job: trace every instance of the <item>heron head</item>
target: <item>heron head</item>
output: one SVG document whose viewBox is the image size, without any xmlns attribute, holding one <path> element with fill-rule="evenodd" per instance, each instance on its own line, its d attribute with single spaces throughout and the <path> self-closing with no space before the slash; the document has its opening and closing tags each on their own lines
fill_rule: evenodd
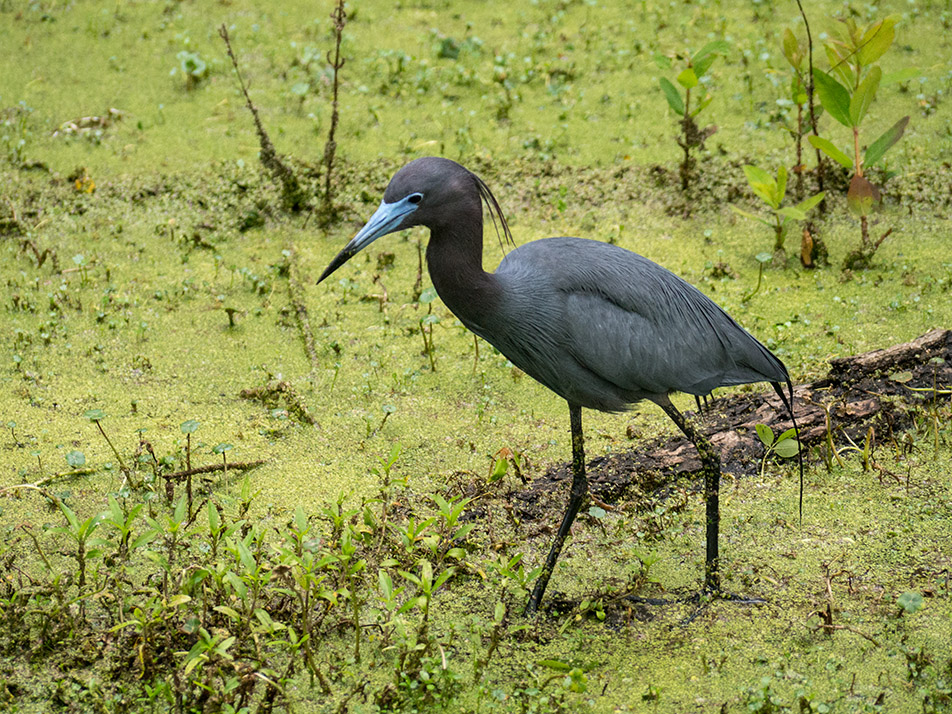
<svg viewBox="0 0 952 714">
<path fill-rule="evenodd" d="M 459 216 L 458 203 L 475 200 L 478 211 L 481 194 L 479 187 L 481 181 L 465 168 L 453 161 L 437 157 L 425 157 L 413 161 L 404 166 L 393 176 L 375 213 L 332 261 L 317 282 L 323 281 L 354 255 L 382 236 L 419 225 L 435 228 Z"/>
</svg>

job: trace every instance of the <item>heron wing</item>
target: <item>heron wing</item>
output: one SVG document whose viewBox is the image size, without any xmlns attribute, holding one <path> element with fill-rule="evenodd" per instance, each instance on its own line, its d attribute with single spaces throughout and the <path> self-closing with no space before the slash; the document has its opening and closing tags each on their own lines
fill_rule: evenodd
<svg viewBox="0 0 952 714">
<path fill-rule="evenodd" d="M 528 326 L 535 348 L 522 348 L 527 354 L 509 358 L 556 392 L 581 405 L 614 410 L 644 398 L 680 391 L 695 394 L 707 394 L 718 386 L 764 381 L 786 381 L 788 375 L 782 363 L 704 294 L 679 277 L 646 258 L 609 244 L 574 238 L 556 238 L 528 243 L 510 254 L 497 272 L 523 278 L 515 303 Z"/>
</svg>

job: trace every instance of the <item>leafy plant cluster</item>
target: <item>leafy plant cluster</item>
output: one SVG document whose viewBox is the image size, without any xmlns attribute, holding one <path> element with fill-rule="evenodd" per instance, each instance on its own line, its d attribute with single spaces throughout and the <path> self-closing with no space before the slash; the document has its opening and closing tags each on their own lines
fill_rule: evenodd
<svg viewBox="0 0 952 714">
<path fill-rule="evenodd" d="M 169 481 L 163 489 L 148 462 L 164 462 L 147 449 L 121 463 L 133 478 L 107 497 L 104 510 L 84 513 L 71 494 L 29 484 L 3 490 L 39 491 L 50 507 L 52 524 L 9 527 L 0 546 L 0 651 L 71 670 L 72 701 L 117 711 L 251 712 L 293 709 L 303 696 L 337 702 L 339 712 L 359 701 L 382 710 L 415 710 L 425 706 L 446 707 L 470 676 L 489 712 L 504 703 L 519 702 L 524 711 L 561 712 L 567 698 L 586 690 L 585 668 L 553 659 L 529 666 L 518 687 L 493 685 L 487 670 L 501 643 L 525 629 L 511 625 L 509 612 L 522 605 L 535 574 L 523 568 L 521 554 L 474 556 L 474 522 L 466 517 L 470 499 L 433 494 L 414 512 L 406 514 L 407 484 L 392 473 L 401 450 L 397 446 L 375 471 L 381 487 L 378 496 L 351 503 L 342 495 L 314 518 L 299 507 L 289 516 L 261 513 L 247 477 L 234 496 L 226 488 L 177 491 Z M 452 581 L 476 577 L 498 596 L 488 610 L 436 626 L 434 608 Z M 52 693 L 19 683 L 16 690 L 21 698 L 46 699 Z M 187 437 L 197 429 L 198 421 L 182 424 Z M 212 451 L 223 458 L 232 445 L 223 444 Z"/>
<path fill-rule="evenodd" d="M 882 84 L 908 78 L 908 73 L 896 73 L 885 79 L 878 62 L 893 44 L 899 16 L 895 14 L 862 26 L 851 17 L 835 23 L 835 33 L 823 44 L 829 67 L 827 72 L 813 65 L 812 38 L 805 14 L 806 42 L 799 39 L 788 27 L 782 35 L 781 50 L 792 71 L 784 103 L 797 107 L 796 122 L 785 126 L 794 141 L 797 204 L 786 203 L 789 170 L 782 164 L 775 174 L 754 164 L 742 167 L 750 189 L 770 208 L 769 218 L 731 206 L 736 213 L 768 225 L 774 232 L 773 263 L 786 265 L 785 238 L 792 223 L 806 223 L 810 212 L 824 201 L 824 155 L 852 173 L 846 198 L 849 211 L 860 220 L 861 243 L 844 258 L 843 270 L 869 267 L 873 256 L 891 229 L 875 240 L 869 236 L 869 218 L 882 199 L 881 190 L 868 179 L 868 170 L 881 162 L 888 150 L 900 140 L 910 120 L 905 115 L 861 151 L 860 130 Z M 727 54 L 732 47 L 722 39 L 709 43 L 692 55 L 676 56 L 684 63 L 674 82 L 662 76 L 658 84 L 668 105 L 678 118 L 679 132 L 676 140 L 684 155 L 679 168 L 682 190 L 687 193 L 697 172 L 696 153 L 716 130 L 714 125 L 700 130 L 694 118 L 710 104 L 712 97 L 703 84 L 716 57 Z M 819 131 L 819 118 L 825 114 L 851 131 L 852 145 L 846 152 Z M 815 267 L 814 258 L 825 257 L 825 248 L 814 231 L 804 230 L 800 257 L 805 267 Z M 802 148 L 805 136 L 816 151 L 817 160 L 814 173 L 818 190 L 806 198 L 803 178 L 807 171 Z M 672 67 L 672 59 L 658 54 L 656 60 L 663 70 Z"/>
</svg>

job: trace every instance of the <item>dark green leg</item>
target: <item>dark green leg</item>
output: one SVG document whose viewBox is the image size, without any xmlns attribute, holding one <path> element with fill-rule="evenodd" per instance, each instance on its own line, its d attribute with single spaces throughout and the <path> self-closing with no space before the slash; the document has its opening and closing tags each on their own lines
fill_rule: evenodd
<svg viewBox="0 0 952 714">
<path fill-rule="evenodd" d="M 588 484 L 586 476 L 582 428 L 581 423 L 581 408 L 570 404 L 570 419 L 572 439 L 572 467 L 573 479 L 569 503 L 560 527 L 526 608 L 526 614 L 532 614 L 537 611 L 565 540 L 588 491 Z"/>
<path fill-rule="evenodd" d="M 706 549 L 705 590 L 716 593 L 720 591 L 720 585 L 718 571 L 719 554 L 718 547 L 719 523 L 719 497 L 720 463 L 719 455 L 710 442 L 693 423 L 684 417 L 666 397 L 659 405 L 696 447 L 701 461 L 705 487 L 706 521 Z"/>
</svg>

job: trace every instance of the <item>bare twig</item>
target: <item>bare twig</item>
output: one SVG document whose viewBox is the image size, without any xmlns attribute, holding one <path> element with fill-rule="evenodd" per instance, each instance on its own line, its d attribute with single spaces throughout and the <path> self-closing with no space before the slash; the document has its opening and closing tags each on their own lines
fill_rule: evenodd
<svg viewBox="0 0 952 714">
<path fill-rule="evenodd" d="M 255 461 L 242 462 L 218 463 L 206 465 L 170 473 L 164 475 L 165 479 L 178 480 L 196 475 L 211 473 L 218 471 L 231 470 L 244 470 L 253 469 L 268 462 L 265 460 L 253 460 Z"/>
<path fill-rule="evenodd" d="M 805 26 L 807 36 L 808 62 L 807 80 L 806 85 L 811 126 L 814 136 L 819 137 L 817 119 L 814 100 L 815 90 L 813 75 L 814 64 L 813 59 L 813 48 L 812 35 L 807 17 L 802 4 L 801 0 L 796 0 L 802 18 Z M 820 150 L 816 148 L 817 168 L 817 191 L 822 193 L 824 185 L 824 162 Z M 826 210 L 826 199 L 824 198 L 819 205 L 822 215 Z"/>
<path fill-rule="evenodd" d="M 226 27 L 223 23 L 219 29 L 219 33 L 226 45 L 227 51 L 235 70 L 247 106 L 253 117 L 260 144 L 260 159 L 263 166 L 271 173 L 272 177 L 279 185 L 282 191 L 282 198 L 285 208 L 297 212 L 306 206 L 306 196 L 295 175 L 287 165 L 281 160 L 261 122 L 257 109 L 252 101 L 240 72 L 238 63 L 230 42 L 230 38 Z"/>
<path fill-rule="evenodd" d="M 310 324 L 307 308 L 301 297 L 301 287 L 296 275 L 296 253 L 292 243 L 288 250 L 288 286 L 289 298 L 301 335 L 306 353 L 311 366 L 311 377 L 315 376 L 320 364 L 317 354 L 314 336 Z"/>
<path fill-rule="evenodd" d="M 333 204 L 332 181 L 333 167 L 337 146 L 335 137 L 339 119 L 339 74 L 346 61 L 340 54 L 343 30 L 346 24 L 345 0 L 338 0 L 335 9 L 331 14 L 331 18 L 334 22 L 335 39 L 336 39 L 333 59 L 328 51 L 327 60 L 332 70 L 333 76 L 333 92 L 331 120 L 328 136 L 324 149 L 325 187 L 321 212 L 324 225 L 328 225 L 333 219 L 335 215 L 335 210 Z"/>
<path fill-rule="evenodd" d="M 286 403 L 288 414 L 300 422 L 314 426 L 316 421 L 301 398 L 295 391 L 289 382 L 282 380 L 272 380 L 263 386 L 244 389 L 238 394 L 241 398 L 259 401 L 269 405 L 277 404 L 281 399 Z"/>
</svg>

